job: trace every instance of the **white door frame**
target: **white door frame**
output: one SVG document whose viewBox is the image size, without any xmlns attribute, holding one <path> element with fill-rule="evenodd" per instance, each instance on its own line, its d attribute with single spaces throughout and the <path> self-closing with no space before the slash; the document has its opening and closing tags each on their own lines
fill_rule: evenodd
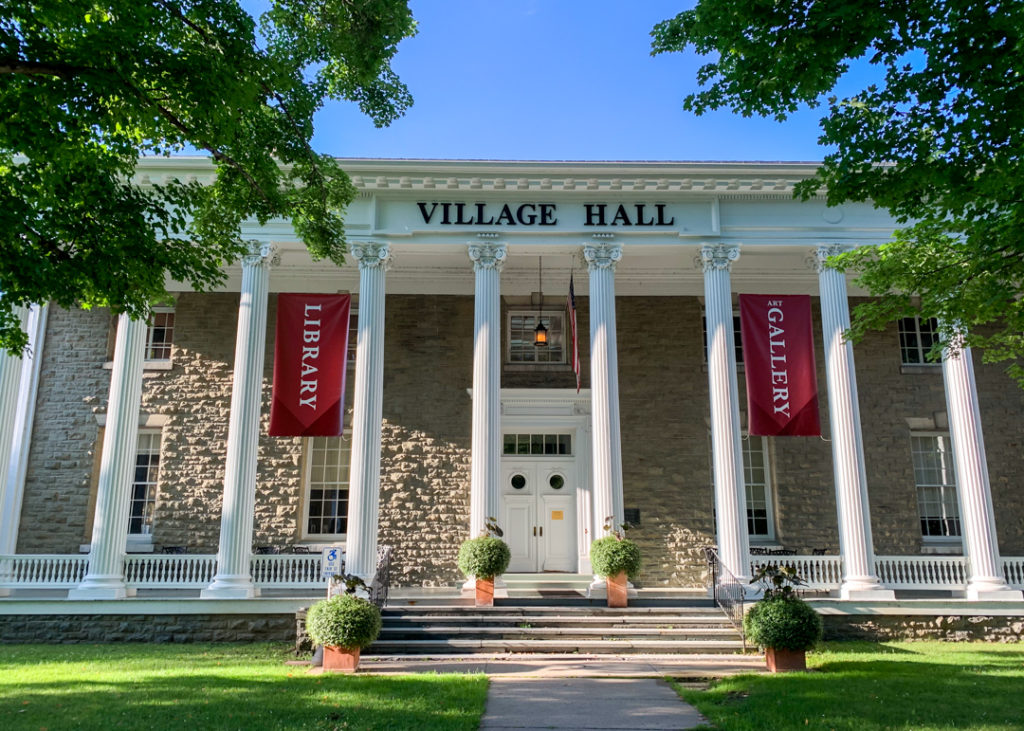
<svg viewBox="0 0 1024 731">
<path fill-rule="evenodd" d="M 576 536 L 578 560 L 577 573 L 590 574 L 589 546 L 592 539 L 591 490 L 591 398 L 589 389 L 581 390 L 578 394 L 572 389 L 501 389 L 501 433 L 567 433 L 572 434 L 576 481 Z"/>
</svg>

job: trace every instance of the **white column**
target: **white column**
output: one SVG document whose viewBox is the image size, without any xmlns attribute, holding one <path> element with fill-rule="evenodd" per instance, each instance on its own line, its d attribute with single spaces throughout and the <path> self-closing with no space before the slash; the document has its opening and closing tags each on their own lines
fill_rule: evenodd
<svg viewBox="0 0 1024 731">
<path fill-rule="evenodd" d="M 499 518 L 501 439 L 500 404 L 500 352 L 501 330 L 500 305 L 500 273 L 507 255 L 507 245 L 494 242 L 469 244 L 468 253 L 474 265 L 475 277 L 474 353 L 473 363 L 470 521 L 470 538 L 483 534 L 487 517 Z"/>
<path fill-rule="evenodd" d="M 712 439 L 712 459 L 715 495 L 717 546 L 720 561 L 742 586 L 748 585 L 750 577 L 744 477 L 736 366 L 730 267 L 740 256 L 739 245 L 707 244 L 701 247 L 699 260 L 704 277 L 709 395 Z"/>
<path fill-rule="evenodd" d="M 351 255 L 358 261 L 360 274 L 359 295 L 359 309 L 354 391 L 354 411 L 351 437 L 352 441 L 346 549 L 346 573 L 357 575 L 369 585 L 374 577 L 377 559 L 383 381 L 385 310 L 385 276 L 390 264 L 390 248 L 387 244 L 360 243 L 351 245 Z"/>
<path fill-rule="evenodd" d="M 840 548 L 843 570 L 840 594 L 843 599 L 893 599 L 894 591 L 883 588 L 875 572 L 873 546 L 862 432 L 852 343 L 844 335 L 850 326 L 847 286 L 844 274 L 827 264 L 828 257 L 852 249 L 842 245 L 825 245 L 815 248 L 811 262 L 818 272 L 826 369 Z"/>
<path fill-rule="evenodd" d="M 47 305 L 31 307 L 27 329 L 29 338 L 28 349 L 23 357 L 11 448 L 11 455 L 6 473 L 6 486 L 3 490 L 3 500 L 0 506 L 0 555 L 14 554 L 16 550 L 24 488 L 34 420 L 35 409 L 48 311 Z M 0 473 L 1 480 L 5 473 Z"/>
<path fill-rule="evenodd" d="M 971 349 L 962 345 L 962 336 L 957 336 L 954 342 L 943 350 L 943 370 L 949 423 L 952 441 L 955 470 L 969 570 L 967 597 L 973 600 L 1024 601 L 1024 592 L 1009 588 L 1002 573 L 976 386 Z"/>
<path fill-rule="evenodd" d="M 128 531 L 132 476 L 136 455 L 147 322 L 120 315 L 118 323 L 116 342 L 102 451 L 88 572 L 82 583 L 68 593 L 68 599 L 124 599 L 127 595 L 123 574 Z"/>
<path fill-rule="evenodd" d="M 9 490 L 8 480 L 15 440 L 17 413 L 22 378 L 23 360 L 21 356 L 11 354 L 5 350 L 0 350 L 0 508 L 6 504 Z M 19 320 L 19 325 L 22 330 L 26 329 L 29 311 L 22 307 L 15 307 L 15 313 Z M 4 535 L 0 533 L 0 546 L 7 542 Z"/>
<path fill-rule="evenodd" d="M 622 245 L 613 243 L 597 243 L 584 245 L 584 257 L 588 265 L 591 348 L 592 452 L 594 540 L 609 534 L 603 529 L 610 515 L 617 529 L 623 521 L 623 492 L 618 387 L 614 276 L 617 263 L 622 259 Z"/>
<path fill-rule="evenodd" d="M 200 593 L 203 598 L 233 599 L 254 597 L 257 593 L 251 575 L 252 538 L 262 395 L 270 264 L 275 252 L 274 245 L 253 243 L 242 261 L 242 279 L 232 389 L 217 570 L 213 583 Z"/>
</svg>

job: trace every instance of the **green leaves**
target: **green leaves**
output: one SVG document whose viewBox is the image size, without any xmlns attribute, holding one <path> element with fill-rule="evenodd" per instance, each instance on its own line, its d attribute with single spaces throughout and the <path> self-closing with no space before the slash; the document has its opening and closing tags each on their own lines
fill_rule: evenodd
<svg viewBox="0 0 1024 731">
<path fill-rule="evenodd" d="M 893 318 L 919 307 L 922 315 L 969 328 L 966 344 L 983 347 L 985 360 L 1011 360 L 1009 370 L 1020 378 L 1022 361 L 1020 296 L 1024 285 L 1024 249 L 1019 232 L 1024 216 L 1024 11 L 1022 3 L 977 3 L 966 0 L 913 0 L 904 3 L 771 1 L 703 0 L 694 8 L 654 27 L 653 53 L 693 50 L 712 58 L 697 74 L 700 90 L 687 96 L 683 106 L 697 113 L 725 107 L 744 115 L 755 114 L 783 119 L 801 106 L 825 105 L 820 143 L 835 150 L 827 155 L 815 178 L 798 184 L 796 193 L 805 199 L 824 190 L 830 206 L 849 201 L 873 201 L 907 226 L 885 250 L 847 255 L 841 259 L 843 266 L 861 274 L 860 283 L 883 301 L 855 309 L 853 335 L 884 326 Z M 830 95 L 853 62 L 875 74 L 874 84 L 847 96 Z"/>
<path fill-rule="evenodd" d="M 87 0 L 27 4 L 0 1 L 0 289 L 0 347 L 17 350 L 23 340 L 9 318 L 14 305 L 53 300 L 63 306 L 106 306 L 145 317 L 151 302 L 162 298 L 166 276 L 204 290 L 224 281 L 223 267 L 241 253 L 240 227 L 247 220 L 290 219 L 314 256 L 342 264 L 346 250 L 342 211 L 355 195 L 354 187 L 335 161 L 312 150 L 313 116 L 327 97 L 356 100 L 379 125 L 393 121 L 412 101 L 389 66 L 400 41 L 416 31 L 405 0 L 276 0 L 260 20 L 266 47 L 255 37 L 256 21 L 234 0 L 110 0 L 101 6 Z M 217 172 L 212 184 L 163 180 L 139 187 L 130 183 L 139 156 L 176 154 L 191 147 L 211 156 Z"/>
</svg>

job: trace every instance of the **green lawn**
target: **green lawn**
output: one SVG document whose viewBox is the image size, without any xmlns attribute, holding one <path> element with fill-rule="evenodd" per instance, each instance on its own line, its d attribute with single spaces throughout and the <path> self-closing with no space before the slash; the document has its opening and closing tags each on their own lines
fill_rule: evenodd
<svg viewBox="0 0 1024 731">
<path fill-rule="evenodd" d="M 842 731 L 961 729 L 984 731 L 1024 729 L 1024 646 L 976 643 L 898 642 L 890 643 L 826 643 L 820 651 L 807 654 L 810 672 L 772 675 L 742 675 L 721 680 L 704 692 L 677 688 L 682 696 L 711 720 L 713 727 L 725 731 L 752 729 L 834 729 Z"/>
<path fill-rule="evenodd" d="M 484 709 L 488 682 L 484 676 L 426 675 L 392 677 L 348 676 L 336 674 L 308 675 L 308 668 L 283 665 L 291 656 L 282 645 L 217 645 L 0 645 L 0 727 L 3 731 L 76 729 L 144 729 L 148 731 L 228 729 L 394 729 L 476 729 Z"/>
</svg>

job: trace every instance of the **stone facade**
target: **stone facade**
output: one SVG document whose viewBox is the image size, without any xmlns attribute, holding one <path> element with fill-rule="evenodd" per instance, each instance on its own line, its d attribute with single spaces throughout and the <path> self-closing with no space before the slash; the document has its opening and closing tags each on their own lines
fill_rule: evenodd
<svg viewBox="0 0 1024 731">
<path fill-rule="evenodd" d="M 380 542 L 394 546 L 391 577 L 395 586 L 450 586 L 461 580 L 454 563 L 459 543 L 468 536 L 471 415 L 473 296 L 389 295 L 386 300 L 380 518 Z M 641 586 L 700 586 L 708 578 L 701 548 L 715 542 L 706 367 L 702 349 L 701 304 L 697 297 L 620 296 L 616 302 L 625 507 L 640 511 L 640 525 L 630 533 L 645 555 Z M 218 543 L 238 295 L 183 293 L 177 298 L 172 368 L 145 372 L 142 412 L 164 419 L 153 545 L 185 545 L 191 553 L 215 553 Z M 96 415 L 104 411 L 110 371 L 105 369 L 110 319 L 108 313 L 53 310 L 50 316 L 18 548 L 20 553 L 74 553 L 89 536 L 96 446 L 100 432 Z M 929 419 L 942 431 L 945 405 L 941 370 L 932 366 L 901 374 L 898 336 L 893 329 L 869 335 L 855 350 L 875 546 L 879 554 L 918 554 L 922 550 L 909 437 L 911 426 Z M 768 450 L 778 544 L 804 551 L 816 548 L 839 552 L 820 320 L 814 305 L 823 438 L 769 439 Z M 1009 556 L 1024 553 L 1024 499 L 1017 483 L 1024 469 L 1020 424 L 1024 395 L 999 369 L 975 361 L 1001 551 Z M 304 440 L 266 437 L 272 376 L 276 295 L 270 295 L 262 420 L 253 545 L 289 545 L 313 539 L 303 533 Z M 576 380 L 568 366 L 533 367 L 504 365 L 503 388 L 573 388 Z M 584 389 L 589 386 L 589 327 L 587 298 L 577 298 Z M 746 402 L 740 375 L 740 403 Z"/>
</svg>

